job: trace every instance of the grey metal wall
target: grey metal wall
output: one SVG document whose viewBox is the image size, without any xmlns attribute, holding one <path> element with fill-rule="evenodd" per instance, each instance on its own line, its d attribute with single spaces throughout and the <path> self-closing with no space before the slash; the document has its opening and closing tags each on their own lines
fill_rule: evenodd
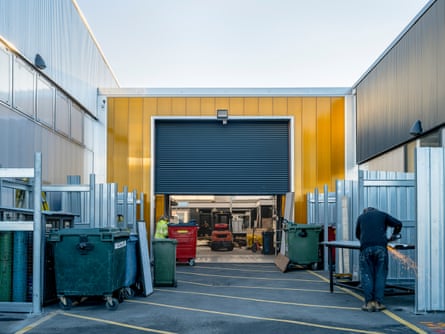
<svg viewBox="0 0 445 334">
<path fill-rule="evenodd" d="M 104 87 L 112 88 L 118 86 L 115 78 L 78 11 L 76 2 L 72 0 L 0 0 L 0 35 L 15 47 L 24 57 L 33 63 L 37 53 L 43 57 L 47 67 L 43 72 L 70 94 L 91 112 L 96 112 L 97 87 Z"/>
<path fill-rule="evenodd" d="M 418 273 L 416 297 L 416 309 L 419 311 L 445 311 L 445 248 L 444 244 L 445 236 L 445 152 L 443 148 L 419 148 L 416 150 L 417 190 L 417 218 L 418 222 L 417 235 L 417 247 L 418 251 L 417 268 Z"/>
<path fill-rule="evenodd" d="M 445 123 L 445 68 L 444 64 L 445 54 L 445 1 L 432 1 L 411 25 L 376 62 L 364 76 L 356 83 L 357 123 L 357 161 L 361 163 L 377 155 L 412 139 L 409 131 L 412 125 L 417 119 L 421 120 L 424 132 Z"/>
</svg>

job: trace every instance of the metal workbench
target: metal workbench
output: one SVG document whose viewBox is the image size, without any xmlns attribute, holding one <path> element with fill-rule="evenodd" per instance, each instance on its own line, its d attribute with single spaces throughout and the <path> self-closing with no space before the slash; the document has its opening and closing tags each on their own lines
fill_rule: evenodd
<svg viewBox="0 0 445 334">
<path fill-rule="evenodd" d="M 361 289 L 360 286 L 360 281 L 350 279 L 348 280 L 337 281 L 335 271 L 335 267 L 333 259 L 333 254 L 334 249 L 338 248 L 347 249 L 360 250 L 360 242 L 357 240 L 343 240 L 339 241 L 333 241 L 321 242 L 324 246 L 328 248 L 328 264 L 329 270 L 330 288 L 330 292 L 333 293 L 334 284 L 339 286 L 343 286 L 349 288 Z M 402 294 L 414 294 L 414 289 L 410 287 L 400 285 L 388 284 L 386 286 L 385 294 L 389 295 Z M 390 242 L 392 243 L 388 243 L 388 247 L 393 249 L 400 250 L 404 250 L 415 249 L 415 246 L 410 244 L 396 243 Z"/>
</svg>

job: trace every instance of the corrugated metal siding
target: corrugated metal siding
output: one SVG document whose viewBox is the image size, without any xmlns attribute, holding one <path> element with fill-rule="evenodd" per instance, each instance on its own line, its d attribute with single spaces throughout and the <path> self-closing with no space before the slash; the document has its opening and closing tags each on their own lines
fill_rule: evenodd
<svg viewBox="0 0 445 334">
<path fill-rule="evenodd" d="M 174 194 L 221 194 L 253 195 L 284 194 L 290 190 L 289 155 L 289 120 L 231 120 L 225 125 L 220 121 L 155 120 L 155 193 Z"/>
<path fill-rule="evenodd" d="M 38 52 L 43 58 L 47 66 L 44 72 L 55 82 L 62 87 L 92 113 L 96 114 L 97 87 L 118 87 L 117 82 L 75 6 L 73 0 L 41 0 L 37 1 L 31 0 L 0 0 L 0 35 L 15 46 L 32 64 L 35 56 Z"/>
<path fill-rule="evenodd" d="M 445 248 L 444 244 L 445 236 L 445 152 L 443 148 L 416 148 L 417 192 L 417 219 L 419 223 L 417 231 L 417 250 L 418 257 L 417 266 L 418 276 L 416 298 L 416 307 L 417 311 L 445 311 Z"/>
<path fill-rule="evenodd" d="M 335 217 L 335 221 L 328 221 L 336 225 L 336 240 L 355 240 L 355 229 L 357 217 L 361 214 L 363 208 L 371 206 L 395 216 L 403 223 L 401 243 L 416 244 L 416 197 L 415 178 L 413 173 L 375 172 L 359 171 L 359 181 L 343 180 L 337 181 L 335 198 L 335 202 L 331 199 L 327 205 L 331 207 L 335 206 L 335 212 L 329 215 L 329 219 Z M 404 250 L 395 256 L 391 254 L 389 264 L 388 280 L 413 282 L 416 278 L 416 268 L 412 266 L 416 260 L 416 250 Z M 347 250 L 338 251 L 336 262 L 338 272 L 359 273 L 359 252 Z M 313 212 L 311 215 L 319 217 L 319 223 L 322 223 L 324 205 L 318 205 L 319 212 Z"/>
<path fill-rule="evenodd" d="M 442 63 L 445 58 L 445 1 L 436 1 L 393 47 L 357 85 L 357 159 L 360 163 L 413 138 L 408 132 L 412 125 L 417 119 L 421 120 L 425 132 L 445 122 L 445 114 L 442 109 L 445 104 L 445 68 Z"/>
</svg>

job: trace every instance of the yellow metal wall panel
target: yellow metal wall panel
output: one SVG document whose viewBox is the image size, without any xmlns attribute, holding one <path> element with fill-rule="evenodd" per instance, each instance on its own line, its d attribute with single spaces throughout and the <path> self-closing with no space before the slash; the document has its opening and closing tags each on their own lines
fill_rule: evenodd
<svg viewBox="0 0 445 334">
<path fill-rule="evenodd" d="M 260 97 L 259 100 L 259 115 L 262 116 L 267 116 L 265 115 L 272 116 L 273 114 L 273 98 L 269 97 Z"/>
<path fill-rule="evenodd" d="M 148 221 L 150 214 L 151 170 L 153 166 L 151 158 L 151 124 L 153 116 L 216 116 L 216 108 L 229 109 L 229 116 L 262 116 L 267 117 L 288 115 L 293 117 L 294 150 L 293 154 L 294 164 L 295 222 L 306 223 L 306 194 L 313 191 L 315 187 L 323 187 L 325 183 L 333 188 L 335 180 L 344 178 L 344 137 L 345 133 L 344 116 L 344 98 L 312 97 L 239 97 L 233 98 L 223 97 L 151 98 L 127 98 L 108 98 L 108 181 L 135 188 L 139 192 L 146 194 L 144 218 Z M 162 214 L 164 209 L 163 197 L 156 196 L 156 217 Z"/>
<path fill-rule="evenodd" d="M 317 117 L 316 136 L 317 140 L 316 144 L 317 150 L 317 186 L 322 188 L 326 183 L 330 187 L 332 186 L 331 181 L 331 101 L 329 97 L 317 98 L 317 112 L 316 110 Z"/>
<path fill-rule="evenodd" d="M 201 98 L 201 115 L 204 116 L 214 116 L 216 115 L 215 98 L 209 98 L 205 97 L 207 98 Z"/>
<path fill-rule="evenodd" d="M 330 189 L 335 189 L 335 184 L 336 180 L 341 180 L 345 178 L 345 132 L 346 134 L 345 125 L 345 103 L 344 98 L 335 97 L 331 99 L 332 110 L 331 111 L 331 156 L 331 182 L 332 188 Z"/>
<path fill-rule="evenodd" d="M 273 116 L 284 116 L 288 115 L 288 111 L 287 98 L 285 97 L 277 97 L 273 98 Z"/>
<path fill-rule="evenodd" d="M 144 155 L 143 164 L 143 180 L 141 186 L 143 187 L 137 187 L 138 192 L 144 192 L 144 219 L 149 222 L 150 212 L 150 200 L 151 178 L 152 159 L 151 154 L 151 128 L 152 116 L 156 116 L 157 104 L 157 98 L 145 98 L 143 106 L 144 110 L 143 117 L 143 157 Z M 148 223 L 147 226 L 147 231 L 150 231 L 150 224 Z"/>
<path fill-rule="evenodd" d="M 316 128 L 317 124 L 316 113 L 316 98 L 303 98 L 302 121 L 302 159 L 303 163 L 302 170 L 302 179 L 303 185 L 301 193 L 295 194 L 296 204 L 295 213 L 296 211 L 296 220 L 299 222 L 305 222 L 306 218 L 304 214 L 306 213 L 305 198 L 306 193 L 312 192 L 317 184 L 317 163 Z"/>
<path fill-rule="evenodd" d="M 287 105 L 288 103 L 288 115 L 293 117 L 294 128 L 294 148 L 293 152 L 294 172 L 293 178 L 294 180 L 294 189 L 296 200 L 299 204 L 295 206 L 297 206 L 299 212 L 304 204 L 304 199 L 299 195 L 303 193 L 303 158 L 302 149 L 303 145 L 302 134 L 302 98 L 297 97 L 297 98 L 291 97 L 293 98 L 288 98 Z M 299 217 L 297 221 L 299 222 L 303 222 L 303 220 Z"/>
<path fill-rule="evenodd" d="M 231 116 L 243 116 L 244 114 L 244 98 L 235 97 L 231 97 L 229 103 L 230 101 L 229 112 L 229 119 L 230 117 Z"/>
<path fill-rule="evenodd" d="M 115 140 L 114 126 L 115 120 L 115 99 L 108 99 L 107 106 L 108 110 L 107 111 L 107 149 L 106 147 L 107 155 L 107 175 L 108 179 L 114 175 L 114 165 L 112 162 L 112 158 L 114 154 Z"/>
<path fill-rule="evenodd" d="M 128 184 L 128 160 L 129 154 L 128 150 L 129 146 L 128 135 L 129 111 L 129 98 L 116 98 L 114 105 L 114 122 L 112 126 L 114 136 L 114 145 L 112 155 L 107 159 L 111 159 L 111 164 L 114 166 L 112 175 L 107 176 L 109 182 L 118 182 L 116 180 L 126 180 Z"/>
<path fill-rule="evenodd" d="M 128 134 L 128 153 L 129 179 L 127 184 L 119 184 L 120 187 L 126 185 L 130 191 L 137 188 L 142 184 L 143 170 L 143 126 L 144 128 L 143 119 L 143 98 L 133 98 L 129 100 L 129 112 L 131 115 L 128 120 L 128 125 L 129 129 Z"/>
<path fill-rule="evenodd" d="M 199 98 L 187 98 L 186 101 L 186 115 L 189 116 L 200 116 L 201 114 L 201 99 Z"/>
<path fill-rule="evenodd" d="M 215 99 L 215 108 L 212 115 L 216 117 L 216 110 L 219 109 L 228 109 L 229 111 L 229 116 L 230 114 L 230 98 L 226 97 L 218 97 L 216 98 Z"/>
<path fill-rule="evenodd" d="M 166 97 L 168 98 L 157 98 L 157 116 L 171 116 L 172 112 L 172 109 L 171 98 Z"/>
<path fill-rule="evenodd" d="M 256 97 L 247 97 L 249 98 L 244 98 L 244 109 L 245 107 L 244 114 L 246 116 L 258 116 L 259 114 L 259 99 Z"/>
<path fill-rule="evenodd" d="M 171 114 L 173 116 L 185 116 L 186 114 L 186 99 L 181 97 L 171 98 L 171 104 L 172 102 L 171 109 L 172 107 Z"/>
</svg>

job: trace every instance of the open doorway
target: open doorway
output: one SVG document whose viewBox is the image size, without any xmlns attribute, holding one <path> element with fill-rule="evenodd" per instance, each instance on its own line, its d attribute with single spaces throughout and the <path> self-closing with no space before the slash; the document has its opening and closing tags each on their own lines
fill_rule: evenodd
<svg viewBox="0 0 445 334">
<path fill-rule="evenodd" d="M 270 195 L 258 196 L 232 196 L 204 195 L 200 196 L 192 195 L 170 195 L 168 210 L 171 224 L 179 224 L 195 223 L 198 227 L 197 232 L 197 262 L 242 262 L 246 262 L 248 257 L 251 261 L 264 261 L 264 255 L 275 255 L 279 248 L 281 227 L 279 223 L 280 210 L 278 209 L 277 196 Z"/>
</svg>

